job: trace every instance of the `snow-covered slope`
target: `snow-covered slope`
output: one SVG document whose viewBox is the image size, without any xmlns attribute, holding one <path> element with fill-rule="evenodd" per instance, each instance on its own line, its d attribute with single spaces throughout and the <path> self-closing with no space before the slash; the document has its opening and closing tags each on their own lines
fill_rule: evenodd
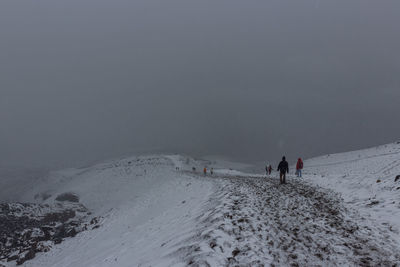
<svg viewBox="0 0 400 267">
<path fill-rule="evenodd" d="M 399 234 L 400 226 L 400 179 L 395 182 L 396 176 L 400 175 L 400 142 L 394 143 L 362 150 L 343 153 L 332 154 L 310 159 L 304 162 L 304 179 L 313 183 L 340 193 L 347 204 L 360 212 L 363 216 L 370 217 L 386 226 L 389 232 Z"/>
<path fill-rule="evenodd" d="M 71 169 L 52 173 L 47 177 L 40 180 L 31 190 L 27 190 L 18 200 L 24 202 L 54 203 L 57 196 L 66 192 L 71 192 L 79 196 L 80 202 L 85 206 L 95 215 L 101 218 L 100 227 L 94 230 L 79 233 L 76 237 L 68 239 L 53 248 L 50 252 L 38 254 L 35 259 L 26 262 L 24 266 L 137 266 L 142 265 L 161 266 L 170 265 L 173 258 L 167 256 L 174 251 L 174 244 L 191 232 L 196 224 L 193 220 L 202 210 L 202 206 L 208 198 L 212 190 L 212 183 L 205 180 L 194 179 L 191 175 L 185 175 L 184 167 L 193 160 L 175 156 L 146 156 L 113 161 L 82 169 Z M 176 171 L 175 165 L 181 165 L 180 173 Z M 42 196 L 46 196 L 44 201 Z"/>
<path fill-rule="evenodd" d="M 304 161 L 304 178 L 287 177 L 288 184 L 280 186 L 277 172 L 269 176 L 243 173 L 249 166 L 213 159 L 197 160 L 187 156 L 172 155 L 142 156 L 109 161 L 90 167 L 53 172 L 40 178 L 24 180 L 18 196 L 8 194 L 12 201 L 35 203 L 33 207 L 65 207 L 60 202 L 60 195 L 71 192 L 85 208 L 81 220 L 96 221 L 94 225 L 90 224 L 72 238 L 68 236 L 59 244 L 47 242 L 50 252 L 38 252 L 34 258 L 24 262 L 24 266 L 185 266 L 260 266 L 264 265 L 287 266 L 359 266 L 391 266 L 400 260 L 400 180 L 395 182 L 395 177 L 400 174 L 400 144 L 390 144 L 385 146 L 352 152 L 324 156 Z M 214 174 L 203 175 L 203 167 L 214 168 Z M 0 265 L 15 266 L 15 261 L 0 260 Z M 12 184 L 12 180 L 3 180 L 2 185 Z"/>
</svg>

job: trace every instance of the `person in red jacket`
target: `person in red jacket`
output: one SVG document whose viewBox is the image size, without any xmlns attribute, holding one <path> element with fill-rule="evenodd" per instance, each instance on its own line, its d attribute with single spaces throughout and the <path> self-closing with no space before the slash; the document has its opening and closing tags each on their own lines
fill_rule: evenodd
<svg viewBox="0 0 400 267">
<path fill-rule="evenodd" d="M 302 177 L 303 162 L 301 158 L 298 158 L 298 160 L 296 166 L 296 173 L 297 177 Z"/>
</svg>

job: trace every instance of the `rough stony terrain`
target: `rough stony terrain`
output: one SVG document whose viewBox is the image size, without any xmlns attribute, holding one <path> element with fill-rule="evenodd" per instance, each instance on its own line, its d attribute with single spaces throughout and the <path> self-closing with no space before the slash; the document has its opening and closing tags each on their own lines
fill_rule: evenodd
<svg viewBox="0 0 400 267">
<path fill-rule="evenodd" d="M 59 244 L 66 238 L 73 237 L 80 232 L 95 227 L 98 222 L 98 218 L 93 218 L 91 222 L 85 223 L 88 214 L 90 214 L 84 206 L 78 203 L 64 202 L 60 202 L 53 205 L 28 203 L 4 203 L 0 204 L 0 261 L 12 262 L 15 261 L 17 265 L 22 265 L 25 261 L 33 259 L 38 252 L 48 252 L 54 244 Z"/>
<path fill-rule="evenodd" d="M 186 265 L 201 266 L 319 266 L 399 266 L 400 258 L 400 252 L 398 244 L 391 237 L 391 233 L 384 229 L 380 229 L 378 225 L 361 217 L 356 211 L 347 209 L 342 203 L 340 197 L 331 191 L 308 185 L 292 177 L 286 185 L 280 185 L 278 179 L 273 178 L 220 176 L 212 178 L 221 187 L 209 202 L 205 213 L 198 218 L 198 231 L 185 241 L 186 245 L 178 247 L 173 256 L 180 256 Z"/>
</svg>

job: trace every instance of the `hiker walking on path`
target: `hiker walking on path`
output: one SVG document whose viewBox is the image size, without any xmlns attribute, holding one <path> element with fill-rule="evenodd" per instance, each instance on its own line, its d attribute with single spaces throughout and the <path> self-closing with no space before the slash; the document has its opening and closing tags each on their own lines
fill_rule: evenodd
<svg viewBox="0 0 400 267">
<path fill-rule="evenodd" d="M 267 164 L 265 168 L 266 174 L 267 176 L 268 174 L 268 166 Z"/>
<path fill-rule="evenodd" d="M 303 162 L 301 158 L 298 158 L 298 160 L 296 166 L 296 173 L 297 177 L 302 177 Z"/>
<path fill-rule="evenodd" d="M 268 170 L 268 174 L 270 175 L 272 171 L 272 167 L 273 166 L 269 165 Z"/>
<path fill-rule="evenodd" d="M 203 172 L 206 177 L 207 174 L 207 169 L 208 168 L 204 167 Z"/>
<path fill-rule="evenodd" d="M 280 183 L 286 184 L 286 173 L 289 173 L 289 167 L 288 163 L 285 158 L 285 156 L 283 156 L 282 159 L 283 160 L 279 163 L 277 171 L 281 172 L 280 173 Z"/>
</svg>

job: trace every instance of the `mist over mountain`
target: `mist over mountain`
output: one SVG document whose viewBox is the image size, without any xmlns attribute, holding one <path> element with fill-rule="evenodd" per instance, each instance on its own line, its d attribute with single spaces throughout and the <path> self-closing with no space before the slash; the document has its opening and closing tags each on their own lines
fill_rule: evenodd
<svg viewBox="0 0 400 267">
<path fill-rule="evenodd" d="M 399 1 L 251 1 L 166 1 L 39 1 L 24 3 L 6 0 L 0 4 L 0 57 L 1 61 L 0 98 L 0 159 L 2 163 L 53 168 L 83 165 L 109 158 L 153 152 L 185 153 L 193 156 L 216 155 L 248 162 L 278 160 L 284 154 L 290 159 L 357 149 L 395 141 L 400 137 L 400 123 L 395 123 L 400 113 L 400 54 Z"/>
</svg>

